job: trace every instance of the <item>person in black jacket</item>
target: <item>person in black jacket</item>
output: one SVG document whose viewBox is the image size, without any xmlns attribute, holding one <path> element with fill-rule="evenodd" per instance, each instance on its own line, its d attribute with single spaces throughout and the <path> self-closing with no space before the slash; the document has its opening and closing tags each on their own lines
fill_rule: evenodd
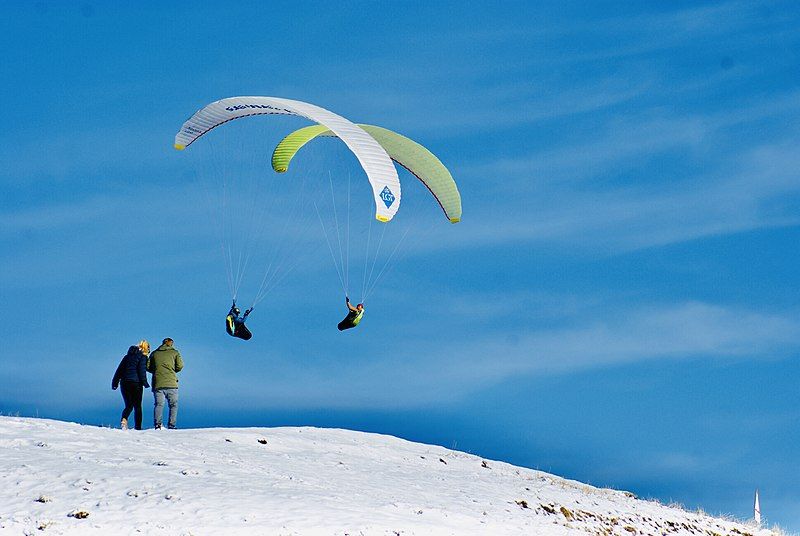
<svg viewBox="0 0 800 536">
<path fill-rule="evenodd" d="M 143 388 L 149 388 L 146 373 L 146 367 L 147 357 L 141 343 L 140 345 L 129 347 L 127 354 L 123 357 L 114 375 L 112 382 L 112 389 L 116 390 L 120 383 L 122 387 L 121 391 L 125 406 L 122 413 L 121 424 L 122 429 L 128 429 L 128 418 L 131 412 L 135 412 L 135 430 L 142 430 L 142 400 Z"/>
</svg>

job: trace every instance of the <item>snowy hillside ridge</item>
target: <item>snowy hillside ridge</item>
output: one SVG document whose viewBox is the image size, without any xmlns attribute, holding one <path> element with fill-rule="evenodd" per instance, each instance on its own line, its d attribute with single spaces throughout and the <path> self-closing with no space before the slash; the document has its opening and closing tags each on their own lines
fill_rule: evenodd
<svg viewBox="0 0 800 536">
<path fill-rule="evenodd" d="M 240 534 L 287 535 L 560 535 L 565 534 L 642 535 L 766 536 L 777 532 L 635 498 L 630 493 L 592 487 L 537 471 L 488 460 L 440 447 L 410 442 L 389 436 L 336 429 L 298 428 L 264 428 L 125 431 L 35 418 L 0 417 L 0 534 L 142 534 L 173 535 Z"/>
</svg>

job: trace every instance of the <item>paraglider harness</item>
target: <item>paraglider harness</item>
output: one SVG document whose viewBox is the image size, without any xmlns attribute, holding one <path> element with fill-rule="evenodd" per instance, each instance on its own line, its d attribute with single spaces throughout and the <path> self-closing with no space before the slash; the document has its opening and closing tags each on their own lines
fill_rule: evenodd
<svg viewBox="0 0 800 536">
<path fill-rule="evenodd" d="M 248 316 L 253 311 L 252 307 L 245 311 L 244 315 L 240 315 L 240 311 L 234 300 L 231 308 L 226 318 L 226 330 L 229 335 L 245 340 L 249 340 L 252 336 L 252 334 L 246 326 L 245 322 Z"/>
<path fill-rule="evenodd" d="M 342 331 L 356 327 L 360 322 L 363 316 L 364 312 L 363 304 L 358 304 L 362 308 L 354 307 L 350 304 L 349 297 L 346 297 L 346 301 L 349 311 L 347 315 L 337 326 L 340 332 Z"/>
</svg>

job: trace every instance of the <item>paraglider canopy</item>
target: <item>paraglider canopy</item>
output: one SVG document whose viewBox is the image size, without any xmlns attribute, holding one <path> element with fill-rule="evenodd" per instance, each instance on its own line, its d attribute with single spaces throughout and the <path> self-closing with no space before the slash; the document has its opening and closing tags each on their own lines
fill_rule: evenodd
<svg viewBox="0 0 800 536">
<path fill-rule="evenodd" d="M 185 122 L 176 135 L 174 145 L 176 149 L 183 150 L 209 131 L 227 122 L 245 117 L 259 115 L 292 115 L 302 117 L 323 125 L 341 139 L 355 155 L 365 172 L 372 188 L 376 209 L 376 219 L 386 223 L 393 218 L 399 208 L 401 197 L 400 182 L 395 169 L 385 149 L 371 136 L 361 128 L 344 118 L 323 108 L 305 102 L 274 97 L 258 96 L 240 96 L 222 99 L 209 104 L 199 110 Z"/>
<path fill-rule="evenodd" d="M 455 223 L 460 222 L 462 211 L 460 194 L 450 172 L 435 155 L 422 145 L 393 131 L 373 125 L 359 124 L 359 126 L 377 141 L 386 151 L 391 159 L 411 172 L 427 187 L 439 204 L 450 222 Z M 286 172 L 293 157 L 306 143 L 319 136 L 338 136 L 335 132 L 324 125 L 312 125 L 295 131 L 284 138 L 275 148 L 272 158 L 272 168 L 279 173 Z"/>
</svg>

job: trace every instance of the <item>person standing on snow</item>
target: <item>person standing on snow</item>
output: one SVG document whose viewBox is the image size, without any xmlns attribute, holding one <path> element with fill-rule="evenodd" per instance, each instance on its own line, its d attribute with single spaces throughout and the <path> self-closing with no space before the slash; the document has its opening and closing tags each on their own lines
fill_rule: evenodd
<svg viewBox="0 0 800 536">
<path fill-rule="evenodd" d="M 143 388 L 149 387 L 146 374 L 147 351 L 149 351 L 149 344 L 144 340 L 137 346 L 130 346 L 127 353 L 120 362 L 112 380 L 112 389 L 116 390 L 121 383 L 121 392 L 125 406 L 122 413 L 120 425 L 123 430 L 128 429 L 128 418 L 133 410 L 135 418 L 135 430 L 142 430 L 142 400 Z"/>
<path fill-rule="evenodd" d="M 154 429 L 161 429 L 164 403 L 165 397 L 169 406 L 168 428 L 172 429 L 176 428 L 178 404 L 178 382 L 177 373 L 181 371 L 184 365 L 180 352 L 173 346 L 174 342 L 171 338 L 165 338 L 160 346 L 152 353 L 147 361 L 147 371 L 152 373 L 152 389 L 154 397 Z"/>
</svg>

